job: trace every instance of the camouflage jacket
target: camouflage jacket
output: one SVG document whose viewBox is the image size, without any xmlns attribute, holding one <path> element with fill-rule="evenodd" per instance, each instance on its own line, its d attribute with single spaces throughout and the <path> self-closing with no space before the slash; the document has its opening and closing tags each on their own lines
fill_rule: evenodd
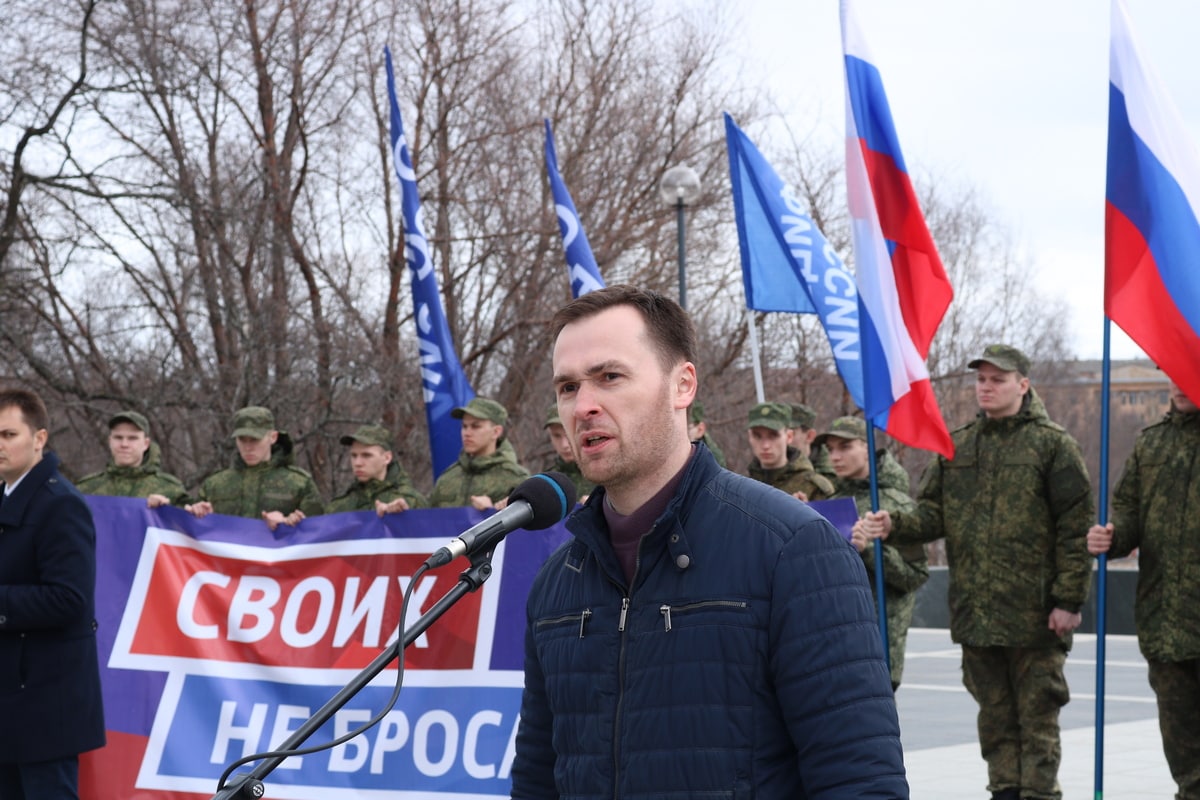
<svg viewBox="0 0 1200 800">
<path fill-rule="evenodd" d="M 1070 648 L 1070 636 L 1060 640 L 1046 624 L 1054 607 L 1077 613 L 1087 598 L 1092 562 L 1086 550 L 1086 532 L 1094 515 L 1090 484 L 1079 446 L 1063 428 L 1050 420 L 1039 397 L 1031 388 L 1018 414 L 995 420 L 982 415 L 952 433 L 956 454 L 952 462 L 939 455 L 922 476 L 916 512 L 894 515 L 894 543 L 927 542 L 945 537 L 949 569 L 949 598 L 952 640 L 974 646 L 1047 647 L 1058 643 Z"/>
<path fill-rule="evenodd" d="M 190 501 L 182 481 L 161 469 L 161 451 L 157 443 L 151 442 L 140 465 L 132 467 L 119 467 L 110 463 L 105 470 L 87 475 L 76 482 L 76 486 L 83 494 L 145 498 L 152 494 L 164 495 L 173 505 L 184 505 Z"/>
<path fill-rule="evenodd" d="M 384 480 L 372 479 L 365 482 L 354 480 L 351 486 L 327 505 L 326 513 L 367 510 L 374 511 L 376 501 L 389 502 L 398 498 L 404 498 L 411 509 L 427 507 L 427 500 L 416 488 L 403 468 L 394 460 L 388 465 Z"/>
<path fill-rule="evenodd" d="M 882 546 L 884 581 L 890 616 L 893 599 L 915 591 L 928 580 L 929 572 L 924 545 L 919 543 L 900 545 L 885 541 Z M 908 493 L 909 479 L 906 471 L 887 450 L 879 449 L 876 456 L 876 463 L 880 508 L 895 514 L 914 511 L 917 505 Z M 860 517 L 871 510 L 870 487 L 869 479 L 836 479 L 834 498 L 854 498 Z M 874 546 L 868 546 L 861 554 L 874 590 Z"/>
<path fill-rule="evenodd" d="M 709 450 L 720 467 L 727 468 L 727 463 L 723 452 L 712 438 L 710 434 L 706 432 L 700 440 L 704 443 Z"/>
<path fill-rule="evenodd" d="M 429 504 L 432 508 L 469 506 L 471 496 L 486 495 L 494 502 L 506 497 L 530 473 L 512 460 L 510 456 L 499 449 L 490 455 L 473 458 L 461 452 L 456 462 L 440 475 L 429 497 Z"/>
<path fill-rule="evenodd" d="M 577 501 L 581 502 L 583 498 L 591 494 L 597 486 L 584 478 L 577 462 L 566 462 L 557 457 L 550 470 L 565 474 L 574 484 L 577 492 Z"/>
<path fill-rule="evenodd" d="M 250 518 L 260 518 L 263 511 L 277 511 L 285 515 L 299 509 L 307 516 L 321 515 L 324 509 L 316 486 L 310 474 L 294 465 L 291 438 L 281 431 L 268 461 L 250 467 L 236 454 L 234 466 L 209 476 L 203 483 L 200 492 L 200 499 L 211 503 L 215 513 Z"/>
<path fill-rule="evenodd" d="M 776 469 L 764 469 L 757 458 L 753 458 L 747 472 L 750 477 L 791 494 L 799 491 L 804 492 L 808 500 L 818 500 L 830 498 L 834 492 L 833 483 L 827 478 L 817 473 L 808 457 L 801 454 L 797 448 L 789 447 L 787 451 L 788 463 L 783 467 Z"/>
<path fill-rule="evenodd" d="M 836 472 L 833 468 L 830 456 L 826 447 L 822 444 L 817 446 L 812 447 L 809 458 L 813 465 L 813 467 L 817 473 L 824 476 L 836 484 L 837 480 Z M 903 472 L 903 468 L 893 458 L 892 463 Z M 905 484 L 906 489 L 905 493 L 907 496 L 907 481 Z"/>
<path fill-rule="evenodd" d="M 1175 662 L 1200 658 L 1200 413 L 1183 413 L 1172 410 L 1164 419 L 1142 431 L 1116 485 L 1113 498 L 1114 541 L 1109 555 L 1119 558 L 1140 547 L 1135 617 L 1140 648 L 1147 659 Z"/>
</svg>

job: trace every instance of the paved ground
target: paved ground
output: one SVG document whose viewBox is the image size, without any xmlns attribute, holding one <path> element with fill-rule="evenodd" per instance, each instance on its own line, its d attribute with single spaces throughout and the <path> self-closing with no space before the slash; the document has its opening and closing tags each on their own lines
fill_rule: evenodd
<svg viewBox="0 0 1200 800">
<path fill-rule="evenodd" d="M 979 753 L 975 727 L 976 705 L 961 683 L 960 655 L 945 629 L 912 629 L 909 634 L 904 680 L 897 697 L 912 800 L 964 800 L 988 798 L 986 766 Z M 1146 665 L 1137 649 L 1135 636 L 1106 636 L 1102 797 L 1117 800 L 1125 798 L 1170 800 L 1176 792 L 1162 753 L 1154 697 L 1146 679 Z M 1073 699 L 1062 711 L 1063 760 L 1060 775 L 1064 800 L 1100 799 L 1101 795 L 1095 792 L 1096 636 L 1076 635 L 1074 648 L 1067 661 L 1067 677 Z"/>
</svg>

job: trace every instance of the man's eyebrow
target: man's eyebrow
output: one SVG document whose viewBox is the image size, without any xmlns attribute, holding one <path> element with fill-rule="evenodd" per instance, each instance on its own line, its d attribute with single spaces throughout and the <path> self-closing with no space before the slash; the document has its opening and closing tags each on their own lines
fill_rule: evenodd
<svg viewBox="0 0 1200 800">
<path fill-rule="evenodd" d="M 586 368 L 583 372 L 583 377 L 590 377 L 608 372 L 617 371 L 624 371 L 626 368 L 624 364 L 616 360 L 608 360 Z M 561 373 L 553 375 L 552 382 L 556 384 L 578 380 L 578 378 L 572 375 Z"/>
</svg>

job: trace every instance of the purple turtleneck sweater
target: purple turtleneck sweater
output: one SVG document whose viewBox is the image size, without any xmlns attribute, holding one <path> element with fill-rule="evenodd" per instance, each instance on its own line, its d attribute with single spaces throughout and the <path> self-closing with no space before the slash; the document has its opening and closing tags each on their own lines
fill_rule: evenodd
<svg viewBox="0 0 1200 800">
<path fill-rule="evenodd" d="M 637 565 L 638 550 L 642 538 L 650 532 L 655 522 L 662 514 L 673 497 L 695 452 L 693 445 L 692 454 L 682 467 L 656 494 L 640 507 L 628 515 L 621 515 L 610 505 L 606 496 L 602 505 L 603 512 L 608 526 L 611 543 L 624 572 L 627 584 L 631 584 Z"/>
</svg>

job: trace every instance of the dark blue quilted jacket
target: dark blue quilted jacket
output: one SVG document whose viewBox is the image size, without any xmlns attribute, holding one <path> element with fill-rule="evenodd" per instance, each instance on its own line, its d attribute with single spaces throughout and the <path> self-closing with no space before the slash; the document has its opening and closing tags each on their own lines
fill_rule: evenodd
<svg viewBox="0 0 1200 800">
<path fill-rule="evenodd" d="M 658 800 L 692 798 L 908 798 L 897 717 L 871 597 L 858 555 L 823 517 L 781 491 L 721 469 L 701 446 L 671 503 L 641 544 L 636 572 L 630 590 L 608 540 L 598 489 L 567 524 L 576 537 L 550 557 L 533 584 L 528 605 L 525 687 L 513 769 L 513 798 Z"/>
</svg>

